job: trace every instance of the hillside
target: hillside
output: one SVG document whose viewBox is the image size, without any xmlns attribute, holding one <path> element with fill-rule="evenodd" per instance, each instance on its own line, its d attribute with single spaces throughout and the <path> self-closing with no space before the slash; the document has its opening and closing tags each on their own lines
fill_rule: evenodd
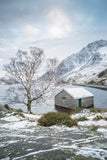
<svg viewBox="0 0 107 160">
<path fill-rule="evenodd" d="M 95 41 L 89 44 L 77 53 L 75 53 L 63 60 L 59 65 L 57 69 L 59 69 L 61 65 L 62 67 L 63 65 L 62 72 L 62 76 L 63 76 L 69 81 L 75 82 L 78 83 L 88 83 L 92 80 L 96 80 L 101 79 L 102 81 L 103 77 L 104 76 L 100 77 L 98 76 L 100 72 L 104 71 L 107 67 L 107 40 L 98 40 L 100 41 Z M 106 84 L 106 80 L 107 78 L 105 75 L 104 83 L 102 84 Z"/>
</svg>

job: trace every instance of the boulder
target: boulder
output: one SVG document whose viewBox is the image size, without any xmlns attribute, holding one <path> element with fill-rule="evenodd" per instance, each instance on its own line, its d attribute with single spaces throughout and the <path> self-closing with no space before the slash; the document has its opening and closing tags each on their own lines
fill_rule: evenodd
<svg viewBox="0 0 107 160">
<path fill-rule="evenodd" d="M 4 112 L 8 112 L 8 110 L 2 105 L 0 105 L 0 112 L 3 111 Z"/>
<path fill-rule="evenodd" d="M 0 118 L 4 117 L 6 114 L 7 112 L 8 114 L 8 110 L 2 105 L 0 105 Z"/>
</svg>

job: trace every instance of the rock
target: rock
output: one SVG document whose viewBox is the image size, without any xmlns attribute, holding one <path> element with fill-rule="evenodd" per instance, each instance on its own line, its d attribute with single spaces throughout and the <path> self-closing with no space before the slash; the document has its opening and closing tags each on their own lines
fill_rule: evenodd
<svg viewBox="0 0 107 160">
<path fill-rule="evenodd" d="M 105 69 L 105 70 L 99 73 L 98 76 L 99 78 L 103 77 L 107 78 L 107 69 Z"/>
<path fill-rule="evenodd" d="M 8 114 L 8 110 L 2 105 L 0 105 L 0 118 L 4 117 L 6 114 L 7 112 Z"/>
<path fill-rule="evenodd" d="M 8 110 L 2 105 L 0 105 L 0 112 L 3 111 L 4 112 L 8 112 Z"/>
</svg>

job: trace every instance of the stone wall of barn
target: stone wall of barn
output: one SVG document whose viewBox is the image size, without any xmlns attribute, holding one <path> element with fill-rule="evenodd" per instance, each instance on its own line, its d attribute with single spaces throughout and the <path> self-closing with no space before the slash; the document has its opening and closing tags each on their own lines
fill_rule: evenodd
<svg viewBox="0 0 107 160">
<path fill-rule="evenodd" d="M 81 107 L 93 107 L 94 105 L 94 97 L 89 97 L 81 99 Z"/>
<path fill-rule="evenodd" d="M 73 99 L 73 97 L 72 97 L 67 93 L 64 91 L 60 92 L 60 93 L 56 95 L 55 100 L 55 104 L 56 106 L 60 106 L 70 108 L 74 108 L 78 107 L 78 100 Z"/>
</svg>

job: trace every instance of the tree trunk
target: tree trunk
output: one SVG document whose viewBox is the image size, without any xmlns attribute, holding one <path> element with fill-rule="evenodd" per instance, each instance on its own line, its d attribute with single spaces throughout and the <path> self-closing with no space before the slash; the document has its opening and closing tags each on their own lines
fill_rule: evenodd
<svg viewBox="0 0 107 160">
<path fill-rule="evenodd" d="M 28 102 L 27 107 L 28 113 L 31 113 L 31 103 L 29 99 Z"/>
</svg>

